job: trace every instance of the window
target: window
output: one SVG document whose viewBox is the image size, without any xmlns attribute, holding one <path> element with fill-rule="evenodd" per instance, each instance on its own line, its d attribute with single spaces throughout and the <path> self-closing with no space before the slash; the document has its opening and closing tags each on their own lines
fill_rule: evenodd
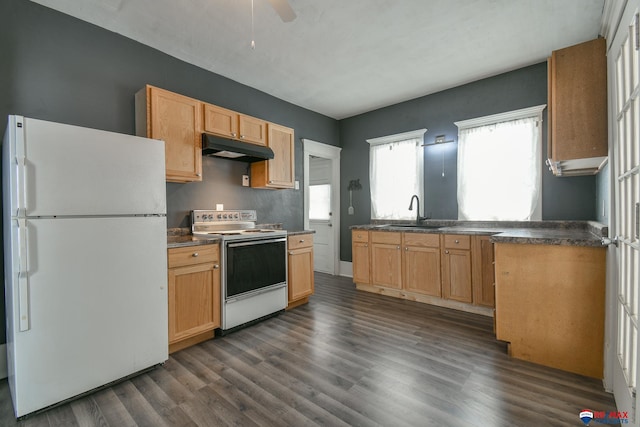
<svg viewBox="0 0 640 427">
<path fill-rule="evenodd" d="M 454 123 L 459 127 L 458 144 L 458 218 L 462 220 L 509 220 L 520 221 L 541 219 L 541 157 L 542 111 L 545 105 Z"/>
<path fill-rule="evenodd" d="M 423 136 L 427 129 L 419 130 L 395 135 L 367 140 L 370 144 L 370 163 L 371 219 L 416 219 L 416 211 L 408 211 L 412 195 L 418 195 L 422 204 L 423 196 Z"/>
<path fill-rule="evenodd" d="M 309 185 L 309 220 L 329 220 L 331 215 L 330 208 L 331 188 L 331 184 L 319 184 L 315 185 Z"/>
</svg>

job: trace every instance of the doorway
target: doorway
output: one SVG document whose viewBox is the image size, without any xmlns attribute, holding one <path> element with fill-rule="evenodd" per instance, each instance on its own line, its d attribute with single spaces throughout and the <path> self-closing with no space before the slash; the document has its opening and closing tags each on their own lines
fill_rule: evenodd
<svg viewBox="0 0 640 427">
<path fill-rule="evenodd" d="M 619 411 L 628 411 L 629 425 L 640 426 L 640 415 L 637 411 L 640 400 L 637 389 L 640 378 L 640 338 L 638 316 L 640 305 L 640 222 L 640 64 L 639 60 L 640 40 L 640 0 L 627 2 L 608 52 L 610 91 L 610 122 L 612 142 L 609 155 L 611 172 L 611 192 L 613 213 L 611 230 L 615 236 L 616 247 L 610 247 L 608 266 L 611 271 L 609 275 L 609 300 L 608 309 L 612 311 L 608 318 L 610 334 L 606 344 L 610 349 L 606 370 L 611 378 L 608 388 L 612 388 Z"/>
<path fill-rule="evenodd" d="M 315 231 L 314 240 L 314 270 L 335 275 L 339 274 L 340 204 L 339 193 L 340 171 L 340 154 L 341 148 L 302 138 L 304 154 L 304 228 Z"/>
</svg>

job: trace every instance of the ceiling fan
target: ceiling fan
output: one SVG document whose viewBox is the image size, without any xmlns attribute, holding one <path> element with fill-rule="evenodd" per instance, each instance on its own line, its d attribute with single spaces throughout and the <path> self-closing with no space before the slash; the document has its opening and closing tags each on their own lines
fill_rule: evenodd
<svg viewBox="0 0 640 427">
<path fill-rule="evenodd" d="M 295 13 L 289 4 L 288 0 L 269 0 L 269 2 L 274 9 L 279 15 L 283 22 L 289 22 L 293 21 L 296 17 Z"/>
</svg>

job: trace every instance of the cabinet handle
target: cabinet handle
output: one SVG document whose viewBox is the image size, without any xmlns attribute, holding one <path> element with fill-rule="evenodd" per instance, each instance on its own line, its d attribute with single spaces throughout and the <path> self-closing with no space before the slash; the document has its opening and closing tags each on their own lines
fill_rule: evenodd
<svg viewBox="0 0 640 427">
<path fill-rule="evenodd" d="M 198 257 L 199 255 L 200 254 L 196 252 L 192 254 L 192 257 Z"/>
<path fill-rule="evenodd" d="M 449 254 L 449 251 L 447 250 L 445 250 L 445 254 Z"/>
<path fill-rule="evenodd" d="M 400 246 L 396 246 L 396 249 L 400 249 Z"/>
<path fill-rule="evenodd" d="M 405 247 L 405 251 L 409 251 L 409 248 L 407 247 Z"/>
<path fill-rule="evenodd" d="M 244 139 L 246 137 L 244 135 L 240 135 L 240 139 Z"/>
<path fill-rule="evenodd" d="M 304 243 L 305 240 L 304 239 L 300 239 L 299 242 L 300 243 Z"/>
<path fill-rule="evenodd" d="M 219 267 L 219 264 L 216 264 L 212 267 L 215 269 L 219 269 L 220 265 Z"/>
<path fill-rule="evenodd" d="M 271 180 L 269 180 L 269 184 L 272 184 L 274 182 Z"/>
<path fill-rule="evenodd" d="M 232 132 L 231 135 L 232 137 L 236 137 L 238 135 L 236 133 Z"/>
<path fill-rule="evenodd" d="M 293 252 L 291 251 L 287 252 L 290 254 L 288 255 L 293 255 Z"/>
<path fill-rule="evenodd" d="M 455 240 L 455 244 L 459 244 L 459 240 Z"/>
<path fill-rule="evenodd" d="M 197 173 L 196 176 L 200 177 L 203 175 L 201 173 Z"/>
</svg>

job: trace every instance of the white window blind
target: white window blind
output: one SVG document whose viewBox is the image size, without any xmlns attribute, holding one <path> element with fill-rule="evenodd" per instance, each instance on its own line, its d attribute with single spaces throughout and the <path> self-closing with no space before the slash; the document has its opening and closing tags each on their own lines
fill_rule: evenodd
<svg viewBox="0 0 640 427">
<path fill-rule="evenodd" d="M 525 109 L 456 123 L 459 128 L 458 145 L 458 218 L 462 220 L 541 220 L 541 159 L 542 111 L 545 105 Z"/>
<path fill-rule="evenodd" d="M 366 140 L 370 143 L 370 163 L 371 219 L 416 219 L 415 211 L 408 211 L 411 195 L 417 194 L 422 202 L 423 197 L 423 136 L 427 129 L 421 130 L 385 137 Z"/>
</svg>

